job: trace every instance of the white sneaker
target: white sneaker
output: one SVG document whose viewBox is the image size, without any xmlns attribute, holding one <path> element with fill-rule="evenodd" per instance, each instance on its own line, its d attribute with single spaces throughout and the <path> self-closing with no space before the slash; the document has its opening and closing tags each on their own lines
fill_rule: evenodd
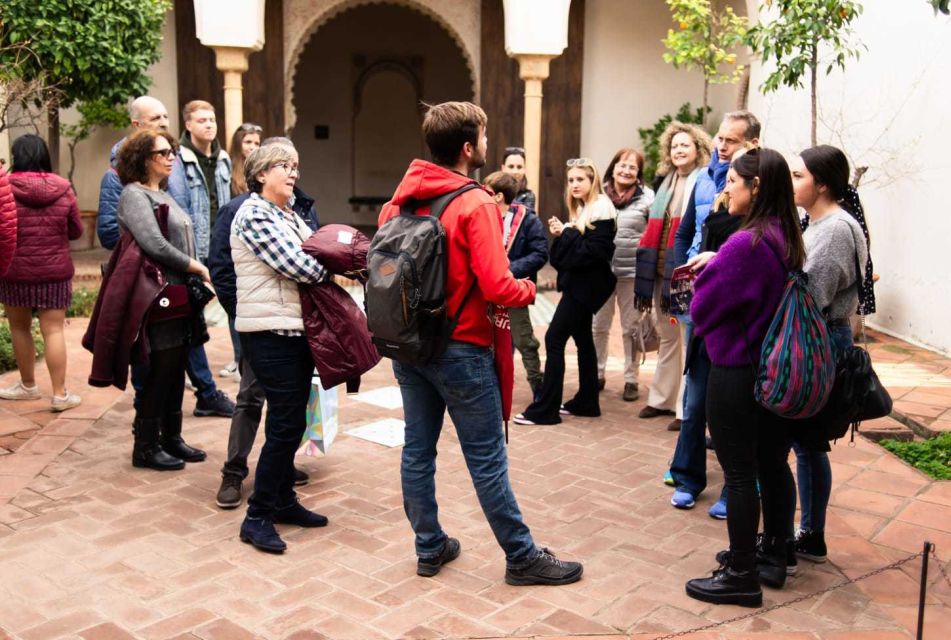
<svg viewBox="0 0 951 640">
<path fill-rule="evenodd" d="M 520 425 L 536 425 L 533 421 L 527 418 L 521 412 L 513 417 L 513 423 Z"/>
<path fill-rule="evenodd" d="M 37 386 L 27 387 L 23 384 L 21 380 L 14 385 L 4 389 L 0 389 L 0 399 L 13 400 L 24 400 L 37 399 L 41 397 L 41 393 Z"/>
<path fill-rule="evenodd" d="M 231 377 L 238 373 L 238 363 L 235 361 L 233 361 L 225 367 L 219 371 L 219 377 Z"/>
<path fill-rule="evenodd" d="M 61 412 L 75 407 L 81 404 L 81 398 L 79 395 L 71 393 L 67 390 L 63 396 L 58 396 L 54 395 L 51 400 L 51 410 L 54 412 Z"/>
</svg>

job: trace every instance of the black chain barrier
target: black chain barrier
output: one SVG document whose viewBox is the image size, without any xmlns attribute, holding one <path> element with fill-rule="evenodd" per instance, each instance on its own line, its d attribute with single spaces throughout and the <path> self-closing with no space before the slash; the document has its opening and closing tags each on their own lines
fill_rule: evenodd
<svg viewBox="0 0 951 640">
<path fill-rule="evenodd" d="M 851 579 L 845 580 L 823 589 L 780 603 L 742 615 L 690 629 L 654 637 L 653 640 L 668 640 L 693 634 L 757 617 L 776 610 L 782 609 L 845 587 L 891 570 L 897 569 L 917 559 L 921 559 L 923 564 L 922 571 L 922 587 L 919 608 L 919 619 L 918 638 L 922 637 L 924 602 L 928 564 L 927 560 L 929 556 L 934 558 L 935 562 L 948 585 L 951 589 L 951 580 L 942 562 L 936 555 L 935 545 L 929 542 L 925 542 L 923 551 L 911 555 Z"/>
</svg>

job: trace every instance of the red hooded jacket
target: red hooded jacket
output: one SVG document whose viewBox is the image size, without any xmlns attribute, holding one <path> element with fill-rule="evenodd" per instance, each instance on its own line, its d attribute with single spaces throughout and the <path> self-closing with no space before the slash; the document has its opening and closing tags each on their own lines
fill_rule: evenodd
<svg viewBox="0 0 951 640">
<path fill-rule="evenodd" d="M 17 209 L 17 248 L 11 264 L 3 279 L 14 282 L 37 283 L 50 283 L 71 279 L 74 274 L 74 268 L 70 254 L 69 242 L 82 236 L 83 227 L 77 203 L 70 184 L 67 180 L 53 173 L 17 172 L 8 175 Z"/>
<path fill-rule="evenodd" d="M 469 297 L 451 339 L 488 347 L 493 343 L 493 325 L 487 312 L 489 302 L 511 308 L 526 306 L 534 302 L 536 287 L 529 279 L 517 280 L 509 270 L 509 261 L 502 243 L 501 217 L 496 202 L 483 189 L 472 189 L 456 197 L 441 215 L 441 222 L 446 232 L 448 249 L 447 300 L 448 316 L 454 318 L 466 293 L 474 282 L 478 283 Z M 428 161 L 413 160 L 390 202 L 384 205 L 378 220 L 380 226 L 400 213 L 399 208 L 407 199 L 430 200 L 457 189 L 474 180 Z M 422 207 L 417 214 L 428 214 L 428 207 Z"/>
<path fill-rule="evenodd" d="M 4 276 L 12 261 L 15 253 L 17 242 L 17 213 L 16 206 L 5 168 L 0 164 L 0 276 Z"/>
</svg>

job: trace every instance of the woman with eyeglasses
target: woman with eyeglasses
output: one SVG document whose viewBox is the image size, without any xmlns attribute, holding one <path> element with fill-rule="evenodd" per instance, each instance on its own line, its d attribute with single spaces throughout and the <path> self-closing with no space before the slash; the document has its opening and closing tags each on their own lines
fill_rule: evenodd
<svg viewBox="0 0 951 640">
<path fill-rule="evenodd" d="M 528 189 L 525 172 L 526 158 L 524 148 L 515 146 L 505 147 L 503 154 L 503 160 L 501 171 L 515 177 L 519 185 L 517 194 L 511 205 L 522 205 L 534 211 L 536 207 L 536 198 L 534 192 Z"/>
<path fill-rule="evenodd" d="M 670 312 L 670 284 L 675 261 L 674 248 L 676 233 L 699 174 L 709 162 L 712 145 L 711 137 L 699 126 L 674 121 L 666 128 L 659 141 L 661 158 L 657 173 L 665 176 L 659 187 L 651 208 L 647 226 L 640 240 L 636 258 L 634 293 L 638 309 L 652 312 L 659 340 L 657 362 L 646 405 L 637 416 L 644 419 L 662 416 L 676 417 L 667 427 L 671 430 L 679 430 L 682 411 L 681 391 L 684 365 L 682 357 L 681 332 Z"/>
<path fill-rule="evenodd" d="M 630 148 L 622 148 L 615 154 L 604 175 L 605 194 L 609 197 L 617 212 L 617 233 L 614 241 L 615 247 L 612 263 L 613 271 L 618 280 L 615 290 L 594 317 L 593 333 L 598 357 L 598 389 L 604 389 L 606 367 L 608 355 L 608 339 L 615 312 L 615 302 L 620 311 L 621 328 L 624 353 L 624 384 L 622 396 L 624 401 L 633 402 L 639 398 L 638 379 L 640 360 L 640 342 L 636 335 L 643 313 L 638 311 L 634 303 L 634 282 L 637 248 L 646 227 L 650 208 L 655 196 L 654 191 L 642 183 L 641 177 L 644 164 L 644 156 L 637 150 Z"/>
<path fill-rule="evenodd" d="M 293 460 L 306 426 L 306 411 L 314 365 L 305 335 L 298 285 L 325 281 L 330 275 L 317 260 L 303 252 L 301 246 L 313 231 L 289 206 L 300 173 L 298 154 L 292 145 L 276 142 L 253 151 L 245 161 L 245 178 L 252 194 L 240 207 L 231 226 L 231 248 L 236 276 L 237 315 L 235 325 L 241 336 L 242 350 L 264 392 L 268 408 L 265 429 L 265 440 L 256 469 L 253 493 L 249 499 L 247 514 L 240 528 L 240 539 L 263 551 L 281 553 L 287 546 L 274 528 L 274 523 L 291 524 L 303 527 L 327 526 L 327 517 L 310 511 L 299 503 L 293 488 L 295 480 Z"/>
<path fill-rule="evenodd" d="M 31 331 L 33 312 L 36 308 L 45 347 L 45 359 L 52 385 L 51 411 L 58 412 L 80 405 L 81 397 L 66 390 L 67 349 L 64 335 L 65 315 L 71 301 L 74 269 L 68 242 L 80 237 L 83 229 L 77 202 L 69 181 L 52 172 L 49 152 L 45 142 L 39 136 L 28 134 L 15 139 L 12 148 L 12 169 L 9 179 L 15 213 L 15 250 L 8 270 L 0 279 L 0 299 L 9 322 L 12 344 L 20 379 L 16 384 L 0 391 L 0 398 L 10 400 L 28 400 L 42 397 L 35 379 L 35 350 Z"/>
<path fill-rule="evenodd" d="M 129 233 L 144 253 L 160 267 L 169 285 L 185 284 L 187 274 L 198 274 L 205 283 L 210 281 L 208 270 L 197 258 L 191 218 L 164 189 L 176 158 L 177 142 L 164 130 L 144 129 L 131 135 L 119 151 L 116 170 L 124 187 L 119 200 L 117 215 L 120 231 Z M 205 451 L 188 446 L 182 438 L 182 404 L 184 391 L 186 359 L 189 349 L 207 340 L 202 314 L 194 311 L 190 316 L 149 323 L 147 327 L 148 347 L 148 372 L 143 387 L 138 390 L 138 403 L 133 424 L 134 442 L 132 460 L 133 466 L 164 470 L 182 469 L 186 462 L 200 462 L 206 458 Z M 168 206 L 167 230 L 162 229 L 156 215 L 159 205 Z"/>
<path fill-rule="evenodd" d="M 263 129 L 258 125 L 251 123 L 244 123 L 233 133 L 230 149 L 230 156 L 232 164 L 231 185 L 231 193 L 234 198 L 249 191 L 244 174 L 244 168 L 246 160 L 250 153 L 261 146 Z M 234 357 L 232 361 L 219 371 L 219 376 L 240 379 L 239 364 L 241 357 L 240 339 L 231 318 L 229 316 L 229 327 Z"/>
<path fill-rule="evenodd" d="M 600 417 L 597 374 L 597 358 L 592 331 L 593 316 L 609 298 L 615 287 L 617 280 L 612 270 L 617 212 L 611 200 L 603 193 L 597 168 L 589 158 L 568 159 L 565 199 L 569 214 L 569 221 L 564 223 L 554 216 L 548 219 L 549 231 L 554 238 L 550 251 L 550 262 L 557 272 L 557 288 L 562 294 L 545 337 L 546 363 L 542 387 L 537 399 L 521 414 L 514 418 L 515 424 L 559 424 L 563 415 Z M 578 360 L 579 390 L 572 399 L 562 404 L 565 369 L 565 347 L 569 338 L 575 340 Z"/>
</svg>

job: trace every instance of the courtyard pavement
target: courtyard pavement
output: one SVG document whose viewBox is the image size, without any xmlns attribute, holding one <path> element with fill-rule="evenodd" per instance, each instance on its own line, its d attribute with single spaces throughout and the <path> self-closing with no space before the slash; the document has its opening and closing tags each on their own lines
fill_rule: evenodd
<svg viewBox="0 0 951 640">
<path fill-rule="evenodd" d="M 433 579 L 416 577 L 412 534 L 403 514 L 399 478 L 400 451 L 345 434 L 348 430 L 384 418 L 402 419 L 401 409 L 372 404 L 373 396 L 341 397 L 341 434 L 326 457 L 298 457 L 313 481 L 299 490 L 303 503 L 331 518 L 327 529 L 281 529 L 290 549 L 282 556 L 265 555 L 240 542 L 236 533 L 245 510 L 222 511 L 213 504 L 230 425 L 228 419 L 188 417 L 184 430 L 188 441 L 209 451 L 207 461 L 170 474 L 131 467 L 131 393 L 85 386 L 90 357 L 78 344 L 86 322 L 73 320 L 68 328 L 70 388 L 83 394 L 83 406 L 58 416 L 47 411 L 48 401 L 0 402 L 0 638 L 189 639 L 295 638 L 307 639 L 559 637 L 654 638 L 755 612 L 747 609 L 706 605 L 684 595 L 683 582 L 714 569 L 713 555 L 726 544 L 726 526 L 705 513 L 719 492 L 723 477 L 710 453 L 710 486 L 692 511 L 674 511 L 662 479 L 676 440 L 665 419 L 639 420 L 635 415 L 645 402 L 623 403 L 620 360 L 611 359 L 600 419 L 570 418 L 558 427 L 512 427 L 509 449 L 512 481 L 523 512 L 538 542 L 563 557 L 585 562 L 584 580 L 566 587 L 511 587 L 503 584 L 504 559 L 480 511 L 450 421 L 440 441 L 437 480 L 441 521 L 448 532 L 462 541 L 462 555 Z M 820 566 L 804 562 L 782 591 L 765 589 L 765 606 L 788 602 L 921 551 L 923 540 L 934 542 L 945 569 L 951 571 L 951 483 L 932 481 L 863 437 L 833 446 L 834 489 L 827 528 L 830 561 Z M 688 637 L 698 639 L 893 639 L 915 637 L 920 561 L 813 598 Z M 951 429 L 951 360 L 878 334 L 871 348 L 877 371 L 896 399 L 896 409 L 936 430 Z M 939 638 L 951 631 L 951 586 L 931 564 L 924 637 Z M 216 327 L 208 351 L 214 372 L 231 359 L 226 329 Z M 363 392 L 391 388 L 395 383 L 387 360 L 364 378 Z M 515 411 L 527 404 L 527 389 L 518 364 Z M 644 397 L 654 362 L 649 359 L 640 372 Z M 569 355 L 567 393 L 573 393 L 575 371 Z M 43 364 L 37 366 L 39 384 L 49 392 Z M 16 372 L 0 376 L 0 385 L 13 384 Z M 230 379 L 221 386 L 234 396 L 237 387 Z M 188 394 L 184 409 L 189 416 L 195 400 Z M 615 326 L 612 353 L 621 354 Z M 877 424 L 898 427 L 890 418 Z"/>
</svg>

